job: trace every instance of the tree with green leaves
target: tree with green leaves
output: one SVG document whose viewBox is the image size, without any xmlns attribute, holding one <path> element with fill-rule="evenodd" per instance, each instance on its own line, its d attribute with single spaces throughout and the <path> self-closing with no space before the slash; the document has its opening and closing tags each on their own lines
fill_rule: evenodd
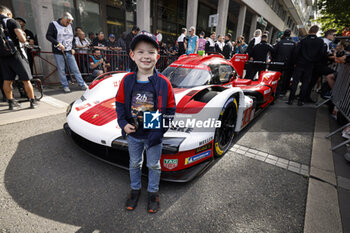
<svg viewBox="0 0 350 233">
<path fill-rule="evenodd" d="M 315 21 L 321 24 L 321 28 L 324 32 L 328 29 L 332 28 L 336 29 L 339 34 L 341 33 L 343 29 L 350 26 L 350 0 L 317 0 L 316 3 L 317 11 L 318 15 L 319 15 Z"/>
</svg>

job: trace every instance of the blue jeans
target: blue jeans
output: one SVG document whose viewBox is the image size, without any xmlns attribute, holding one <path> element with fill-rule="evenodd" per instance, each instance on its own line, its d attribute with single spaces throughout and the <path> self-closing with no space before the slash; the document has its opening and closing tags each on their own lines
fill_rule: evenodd
<svg viewBox="0 0 350 233">
<path fill-rule="evenodd" d="M 127 137 L 128 147 L 130 158 L 129 167 L 130 171 L 131 189 L 136 190 L 141 189 L 141 172 L 143 160 L 143 153 L 144 149 L 146 150 L 147 160 L 147 166 L 149 170 L 148 183 L 148 192 L 157 192 L 159 189 L 159 185 L 161 170 L 160 160 L 162 149 L 162 144 L 155 145 L 148 149 L 147 139 L 140 139 L 132 137 L 129 134 Z"/>
<path fill-rule="evenodd" d="M 85 83 L 82 77 L 76 62 L 74 55 L 71 55 L 73 54 L 67 52 L 66 54 L 67 62 L 71 71 L 76 79 L 80 87 L 85 85 Z M 57 66 L 60 81 L 63 87 L 64 88 L 69 86 L 66 77 L 65 67 L 65 63 L 63 55 L 59 54 L 54 54 L 54 56 Z"/>
</svg>

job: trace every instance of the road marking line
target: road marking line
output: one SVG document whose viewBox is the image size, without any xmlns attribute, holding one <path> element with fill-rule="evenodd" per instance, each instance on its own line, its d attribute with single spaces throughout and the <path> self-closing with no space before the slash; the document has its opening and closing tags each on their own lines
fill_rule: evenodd
<svg viewBox="0 0 350 233">
<path fill-rule="evenodd" d="M 236 144 L 229 151 L 234 152 L 252 159 L 259 160 L 274 166 L 279 167 L 292 172 L 308 177 L 310 176 L 309 173 L 310 169 L 308 165 L 297 162 L 283 158 L 261 151 Z"/>
</svg>

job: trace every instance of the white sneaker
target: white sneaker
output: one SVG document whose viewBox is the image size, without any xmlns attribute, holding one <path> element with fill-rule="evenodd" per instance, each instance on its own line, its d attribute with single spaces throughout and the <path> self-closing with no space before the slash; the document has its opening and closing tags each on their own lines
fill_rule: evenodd
<svg viewBox="0 0 350 233">
<path fill-rule="evenodd" d="M 65 93 L 68 93 L 72 91 L 68 88 L 70 87 L 64 87 L 63 90 Z"/>
<path fill-rule="evenodd" d="M 87 90 L 88 89 L 88 85 L 84 83 L 84 84 L 85 85 L 81 86 L 81 90 Z"/>
</svg>

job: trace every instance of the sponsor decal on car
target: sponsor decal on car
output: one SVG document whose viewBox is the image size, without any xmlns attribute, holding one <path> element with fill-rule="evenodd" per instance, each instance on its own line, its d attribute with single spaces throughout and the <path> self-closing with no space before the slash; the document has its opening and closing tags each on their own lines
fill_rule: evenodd
<svg viewBox="0 0 350 233">
<path fill-rule="evenodd" d="M 178 159 L 164 159 L 163 162 L 163 166 L 168 169 L 171 170 L 177 167 L 178 165 Z"/>
<path fill-rule="evenodd" d="M 190 133 L 195 129 L 191 128 L 188 128 L 182 127 L 176 126 L 178 127 L 172 127 L 169 129 L 180 132 Z"/>
<path fill-rule="evenodd" d="M 191 163 L 195 162 L 199 160 L 210 156 L 211 154 L 211 150 L 209 150 L 204 152 L 203 152 L 199 154 L 189 157 L 185 159 L 185 165 L 187 165 Z"/>
<path fill-rule="evenodd" d="M 204 151 L 212 148 L 212 143 L 205 145 L 196 149 L 195 153 L 197 154 Z"/>
<path fill-rule="evenodd" d="M 80 111 L 87 108 L 93 106 L 89 103 L 87 103 L 83 105 L 75 108 L 77 110 L 75 111 Z"/>
<path fill-rule="evenodd" d="M 211 137 L 199 142 L 199 146 L 201 146 L 208 143 L 213 140 L 213 136 L 211 136 Z"/>
<path fill-rule="evenodd" d="M 264 94 L 267 94 L 271 92 L 271 89 L 268 89 L 264 91 Z"/>
</svg>

